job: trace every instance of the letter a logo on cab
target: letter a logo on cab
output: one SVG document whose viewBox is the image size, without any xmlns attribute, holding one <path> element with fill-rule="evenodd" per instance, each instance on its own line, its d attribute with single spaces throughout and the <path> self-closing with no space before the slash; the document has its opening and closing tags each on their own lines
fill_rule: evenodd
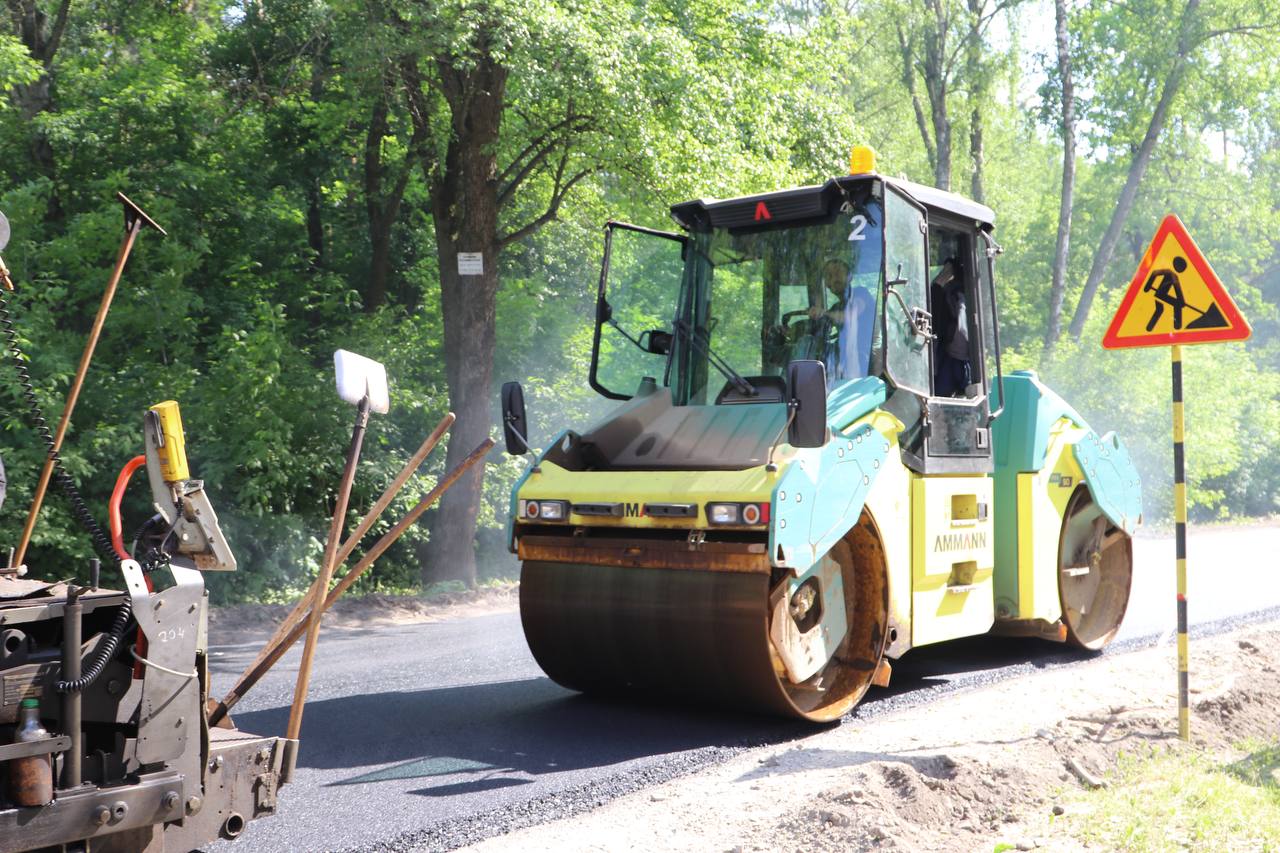
<svg viewBox="0 0 1280 853">
<path fill-rule="evenodd" d="M 766 205 L 763 201 L 759 201 L 756 206 L 754 216 L 754 221 L 771 220 L 771 215 Z"/>
</svg>

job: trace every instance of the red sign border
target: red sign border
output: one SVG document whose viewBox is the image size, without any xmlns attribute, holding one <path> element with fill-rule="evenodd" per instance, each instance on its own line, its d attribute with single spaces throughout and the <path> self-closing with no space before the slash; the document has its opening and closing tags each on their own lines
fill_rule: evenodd
<svg viewBox="0 0 1280 853">
<path fill-rule="evenodd" d="M 1244 318 L 1179 218 L 1171 213 L 1164 218 L 1104 336 L 1101 346 L 1110 349 L 1236 341 L 1249 339 L 1252 329 Z M 1119 338 L 1119 331 L 1144 283 L 1151 266 L 1165 239 L 1171 234 L 1175 239 L 1205 284 L 1230 325 L 1226 328 L 1148 334 Z"/>
</svg>

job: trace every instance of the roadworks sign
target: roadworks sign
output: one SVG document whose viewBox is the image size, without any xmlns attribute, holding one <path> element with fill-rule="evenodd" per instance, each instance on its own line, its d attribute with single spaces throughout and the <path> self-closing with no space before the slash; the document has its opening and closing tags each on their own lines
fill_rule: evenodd
<svg viewBox="0 0 1280 853">
<path fill-rule="evenodd" d="M 1251 329 L 1177 216 L 1170 213 L 1161 223 L 1103 339 L 1103 346 L 1109 349 L 1246 340 L 1250 335 Z"/>
</svg>

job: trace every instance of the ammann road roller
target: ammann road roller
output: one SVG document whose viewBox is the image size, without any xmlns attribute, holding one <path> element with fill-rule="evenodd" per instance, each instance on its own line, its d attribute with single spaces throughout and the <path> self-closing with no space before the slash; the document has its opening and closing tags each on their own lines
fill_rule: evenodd
<svg viewBox="0 0 1280 853">
<path fill-rule="evenodd" d="M 522 390 L 513 382 L 502 389 L 506 449 L 530 455 L 530 467 L 513 489 L 509 543 L 522 561 L 520 609 L 527 642 L 543 671 L 563 686 L 589 692 L 663 694 L 828 722 L 848 712 L 872 684 L 887 685 L 893 660 L 915 647 L 988 632 L 1039 636 L 1097 650 L 1114 638 L 1126 610 L 1132 575 L 1132 536 L 1141 519 L 1140 477 L 1116 434 L 1100 434 L 1032 372 L 1001 370 L 992 209 L 958 195 L 876 173 L 873 153 L 857 148 L 848 175 L 807 187 L 727 200 L 695 200 L 671 208 L 678 232 L 608 222 L 598 290 L 589 383 L 617 407 L 587 430 L 563 430 L 543 452 L 530 450 Z"/>
</svg>

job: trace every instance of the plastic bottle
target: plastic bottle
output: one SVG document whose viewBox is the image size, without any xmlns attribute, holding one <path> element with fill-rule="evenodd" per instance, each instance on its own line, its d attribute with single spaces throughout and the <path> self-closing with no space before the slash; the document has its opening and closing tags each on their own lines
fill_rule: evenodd
<svg viewBox="0 0 1280 853">
<path fill-rule="evenodd" d="M 45 754 L 16 759 L 9 762 L 9 776 L 8 797 L 18 806 L 46 806 L 53 798 L 52 755 Z M 40 722 L 39 713 L 39 699 L 25 698 L 20 703 L 20 720 L 15 736 L 15 743 L 24 743 L 48 739 L 50 735 Z"/>
</svg>

